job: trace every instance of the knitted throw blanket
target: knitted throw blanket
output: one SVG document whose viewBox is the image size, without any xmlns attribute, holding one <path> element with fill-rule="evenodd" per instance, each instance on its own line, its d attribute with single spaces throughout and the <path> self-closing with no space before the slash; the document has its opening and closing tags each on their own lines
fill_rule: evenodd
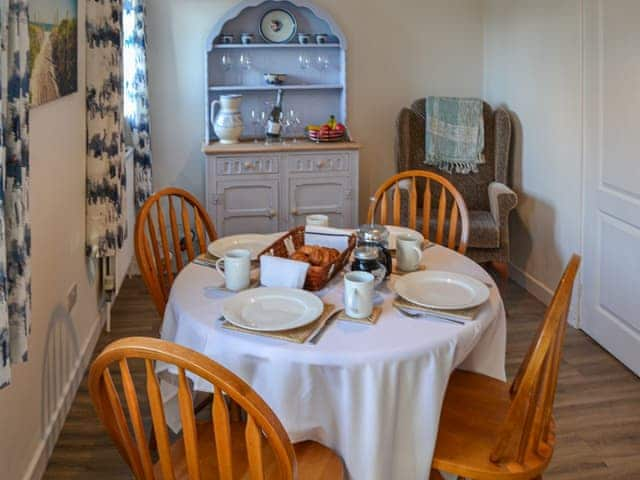
<svg viewBox="0 0 640 480">
<path fill-rule="evenodd" d="M 466 174 L 478 171 L 477 166 L 484 162 L 483 152 L 484 144 L 483 100 L 468 98 L 438 97 L 426 97 L 426 142 L 425 146 L 426 158 L 425 163 L 449 173 L 455 173 Z"/>
</svg>

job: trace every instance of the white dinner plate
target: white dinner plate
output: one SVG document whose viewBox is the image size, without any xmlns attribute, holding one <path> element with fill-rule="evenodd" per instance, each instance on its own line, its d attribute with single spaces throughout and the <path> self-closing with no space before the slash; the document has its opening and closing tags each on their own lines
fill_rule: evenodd
<svg viewBox="0 0 640 480">
<path fill-rule="evenodd" d="M 251 260 L 257 260 L 258 254 L 268 247 L 273 243 L 272 237 L 266 235 L 252 234 L 243 234 L 226 237 L 223 237 L 215 241 L 208 246 L 208 253 L 222 259 L 227 251 L 235 249 L 245 249 L 251 251 Z"/>
<path fill-rule="evenodd" d="M 394 288 L 397 294 L 406 300 L 425 307 L 443 310 L 455 310 L 475 307 L 487 301 L 490 295 L 489 289 L 484 283 L 465 275 L 441 271 L 422 271 L 408 274 L 396 280 Z"/>
<path fill-rule="evenodd" d="M 257 331 L 275 331 L 286 330 L 301 327 L 313 322 L 323 313 L 324 307 L 323 303 L 318 297 L 311 293 L 303 290 L 284 288 L 258 288 L 244 291 L 225 301 L 223 305 L 223 314 L 226 320 L 235 325 L 242 328 Z"/>
<path fill-rule="evenodd" d="M 385 226 L 389 232 L 389 244 L 388 248 L 391 250 L 396 250 L 396 240 L 399 235 L 410 235 L 420 239 L 420 242 L 424 242 L 424 236 L 419 232 L 415 230 L 409 228 L 398 226 L 389 225 L 385 225 Z"/>
</svg>

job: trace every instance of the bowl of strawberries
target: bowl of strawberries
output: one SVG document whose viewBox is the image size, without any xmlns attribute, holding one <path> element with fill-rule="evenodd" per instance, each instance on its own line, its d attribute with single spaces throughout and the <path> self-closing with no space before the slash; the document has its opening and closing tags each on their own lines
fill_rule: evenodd
<svg viewBox="0 0 640 480">
<path fill-rule="evenodd" d="M 345 141 L 347 134 L 347 130 L 344 124 L 337 122 L 336 118 L 332 115 L 327 123 L 320 125 L 310 125 L 306 127 L 306 132 L 308 139 L 314 142 L 336 142 Z"/>
</svg>

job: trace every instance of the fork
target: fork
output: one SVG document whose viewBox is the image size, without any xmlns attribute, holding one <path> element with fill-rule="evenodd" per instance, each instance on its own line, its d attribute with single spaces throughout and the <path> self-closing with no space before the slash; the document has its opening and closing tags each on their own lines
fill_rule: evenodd
<svg viewBox="0 0 640 480">
<path fill-rule="evenodd" d="M 412 312 L 405 310 L 394 305 L 394 308 L 403 315 L 409 318 L 424 318 L 431 317 L 436 318 L 443 321 L 449 322 L 460 325 L 466 325 L 466 323 L 462 321 L 443 317 L 432 314 Z"/>
</svg>

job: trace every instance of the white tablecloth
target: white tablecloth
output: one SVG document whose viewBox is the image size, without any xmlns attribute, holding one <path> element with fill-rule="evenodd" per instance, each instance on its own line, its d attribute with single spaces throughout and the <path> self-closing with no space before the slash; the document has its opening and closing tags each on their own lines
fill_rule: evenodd
<svg viewBox="0 0 640 480">
<path fill-rule="evenodd" d="M 431 319 L 413 319 L 402 316 L 392 308 L 393 291 L 384 287 L 377 298 L 384 311 L 377 325 L 373 326 L 338 321 L 328 329 L 317 345 L 299 344 L 223 330 L 218 320 L 226 294 L 215 293 L 205 287 L 220 283 L 218 275 L 213 269 L 192 264 L 186 267 L 175 280 L 165 314 L 161 337 L 205 354 L 230 369 L 250 384 L 264 399 L 279 417 L 293 442 L 313 440 L 332 448 L 343 458 L 350 478 L 360 480 L 425 480 L 428 476 L 436 439 L 441 405 L 450 374 L 457 366 L 505 380 L 506 319 L 502 301 L 496 287 L 491 288 L 491 297 L 474 321 L 462 326 Z M 453 251 L 440 247 L 425 250 L 423 261 L 429 269 L 464 273 L 492 283 L 491 278 L 479 265 Z M 342 305 L 342 281 L 334 281 L 322 295 L 325 302 Z M 194 379 L 195 390 L 211 391 L 210 384 Z"/>
</svg>

